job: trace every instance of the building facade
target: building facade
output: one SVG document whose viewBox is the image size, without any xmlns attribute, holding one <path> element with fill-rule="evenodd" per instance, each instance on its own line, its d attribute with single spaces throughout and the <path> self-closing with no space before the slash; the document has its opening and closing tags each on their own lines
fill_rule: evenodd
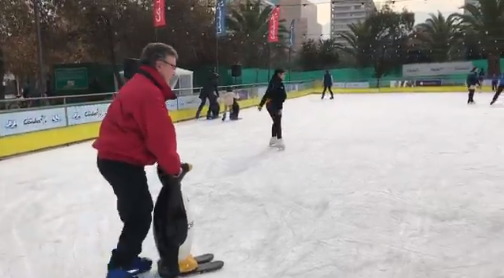
<svg viewBox="0 0 504 278">
<path fill-rule="evenodd" d="M 307 0 L 269 0 L 280 6 L 280 18 L 284 20 L 284 25 L 288 31 L 292 22 L 294 19 L 294 41 L 293 50 L 296 51 L 300 49 L 303 42 L 309 39 L 319 39 L 322 35 L 322 25 L 318 23 L 317 14 L 318 10 L 316 5 Z"/>
<path fill-rule="evenodd" d="M 347 42 L 340 37 L 340 33 L 350 30 L 348 25 L 359 22 L 360 21 L 364 21 L 368 16 L 377 11 L 377 8 L 373 0 L 333 0 L 331 3 L 331 27 L 330 33 L 331 38 L 335 39 L 337 43 L 347 44 L 345 43 Z"/>
</svg>

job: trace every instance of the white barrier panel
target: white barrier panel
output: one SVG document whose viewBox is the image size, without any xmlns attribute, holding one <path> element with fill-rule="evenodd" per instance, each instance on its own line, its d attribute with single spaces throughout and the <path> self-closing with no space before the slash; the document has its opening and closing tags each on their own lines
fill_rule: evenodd
<svg viewBox="0 0 504 278">
<path fill-rule="evenodd" d="M 178 109 L 177 100 L 168 100 L 166 103 L 166 108 L 170 111 L 174 111 Z"/>
<path fill-rule="evenodd" d="M 188 96 L 184 96 L 178 97 L 178 108 L 179 110 L 186 109 L 197 108 L 201 102 L 201 101 L 197 95 L 192 95 Z"/>
<path fill-rule="evenodd" d="M 257 90 L 258 95 L 261 99 L 263 97 L 266 92 L 267 88 L 266 86 L 261 86 L 263 87 L 258 87 Z"/>
<path fill-rule="evenodd" d="M 417 64 L 410 64 L 402 66 L 402 71 L 403 77 L 409 77 L 430 76 L 447 75 L 451 75 L 468 74 L 472 70 L 473 66 L 472 62 L 468 61 L 469 62 L 457 62 L 439 63 Z"/>
<path fill-rule="evenodd" d="M 65 127 L 67 124 L 65 117 L 65 108 L 54 108 L 50 109 L 45 109 L 10 113 L 0 114 L 0 136 L 4 136 L 25 133 L 61 127 Z"/>
<path fill-rule="evenodd" d="M 349 82 L 345 83 L 346 88 L 369 88 L 370 86 L 369 82 Z"/>
<path fill-rule="evenodd" d="M 96 122 L 102 121 L 106 114 L 110 103 L 99 103 L 101 104 L 84 105 L 67 107 L 68 125 L 75 125 Z"/>
<path fill-rule="evenodd" d="M 334 82 L 333 85 L 334 88 L 369 88 L 370 86 L 369 82 Z"/>
</svg>

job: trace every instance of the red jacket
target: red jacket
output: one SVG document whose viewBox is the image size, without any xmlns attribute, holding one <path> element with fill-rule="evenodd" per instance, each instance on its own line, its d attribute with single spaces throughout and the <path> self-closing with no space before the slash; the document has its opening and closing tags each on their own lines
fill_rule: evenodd
<svg viewBox="0 0 504 278">
<path fill-rule="evenodd" d="M 180 158 L 177 152 L 177 146 L 175 128 L 165 104 L 167 99 L 177 99 L 175 95 L 160 74 L 153 68 L 143 66 L 139 68 L 149 73 L 162 89 L 156 86 L 153 81 L 141 74 L 136 74 L 122 87 L 109 107 L 100 127 L 99 136 L 93 144 L 94 148 L 98 150 L 98 158 L 119 161 L 141 166 L 152 165 L 157 161 L 159 165 L 166 173 L 174 175 L 179 174 L 181 165 Z"/>
</svg>

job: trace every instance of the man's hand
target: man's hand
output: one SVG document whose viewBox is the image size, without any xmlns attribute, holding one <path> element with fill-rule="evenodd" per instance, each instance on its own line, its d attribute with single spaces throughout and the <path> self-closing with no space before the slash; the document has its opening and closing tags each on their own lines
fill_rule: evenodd
<svg viewBox="0 0 504 278">
<path fill-rule="evenodd" d="M 164 186 L 168 186 L 173 184 L 174 183 L 180 183 L 181 181 L 189 171 L 191 171 L 193 167 L 192 164 L 186 163 L 182 163 L 181 165 L 180 172 L 176 176 L 170 175 L 165 172 L 158 166 L 157 169 L 158 176 L 163 185 Z"/>
</svg>

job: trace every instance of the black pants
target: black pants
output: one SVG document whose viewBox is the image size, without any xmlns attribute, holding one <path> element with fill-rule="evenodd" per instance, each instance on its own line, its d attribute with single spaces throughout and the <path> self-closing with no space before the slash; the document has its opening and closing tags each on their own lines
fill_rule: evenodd
<svg viewBox="0 0 504 278">
<path fill-rule="evenodd" d="M 491 102 L 491 104 L 494 104 L 498 99 L 500 95 L 504 89 L 504 86 L 498 86 Z"/>
<path fill-rule="evenodd" d="M 217 118 L 219 117 L 220 109 L 219 102 L 218 104 L 217 99 L 210 99 L 209 97 L 209 107 L 207 113 L 207 119 Z"/>
<path fill-rule="evenodd" d="M 99 170 L 102 175 L 112 187 L 117 199 L 117 209 L 121 220 L 124 224 L 121 234 L 118 241 L 117 247 L 112 253 L 109 265 L 109 269 L 121 267 L 128 267 L 132 262 L 142 251 L 142 244 L 150 229 L 152 218 L 153 202 L 148 187 L 146 175 L 144 167 L 111 160 L 98 159 L 97 164 Z"/>
<path fill-rule="evenodd" d="M 238 103 L 235 98 L 235 100 L 233 102 L 232 108 L 230 114 L 230 119 L 234 120 L 238 119 L 239 114 L 240 110 L 240 107 Z"/>
<path fill-rule="evenodd" d="M 206 100 L 207 98 L 205 97 L 200 99 L 202 100 L 201 101 L 199 106 L 198 107 L 196 114 L 196 118 L 199 118 L 201 111 L 205 105 L 206 104 Z"/>
<path fill-rule="evenodd" d="M 474 102 L 473 97 L 474 97 L 475 89 L 468 89 L 469 92 L 468 97 L 468 103 L 472 103 Z"/>
<path fill-rule="evenodd" d="M 329 90 L 330 94 L 331 94 L 331 98 L 333 98 L 333 94 L 331 86 L 324 85 L 324 90 L 323 88 L 322 97 L 320 98 L 324 98 L 326 90 Z"/>
<path fill-rule="evenodd" d="M 277 109 L 272 103 L 268 103 L 266 106 L 268 112 L 273 122 L 271 132 L 271 136 L 280 139 L 282 139 L 282 130 L 281 121 L 282 119 L 281 110 Z"/>
</svg>

